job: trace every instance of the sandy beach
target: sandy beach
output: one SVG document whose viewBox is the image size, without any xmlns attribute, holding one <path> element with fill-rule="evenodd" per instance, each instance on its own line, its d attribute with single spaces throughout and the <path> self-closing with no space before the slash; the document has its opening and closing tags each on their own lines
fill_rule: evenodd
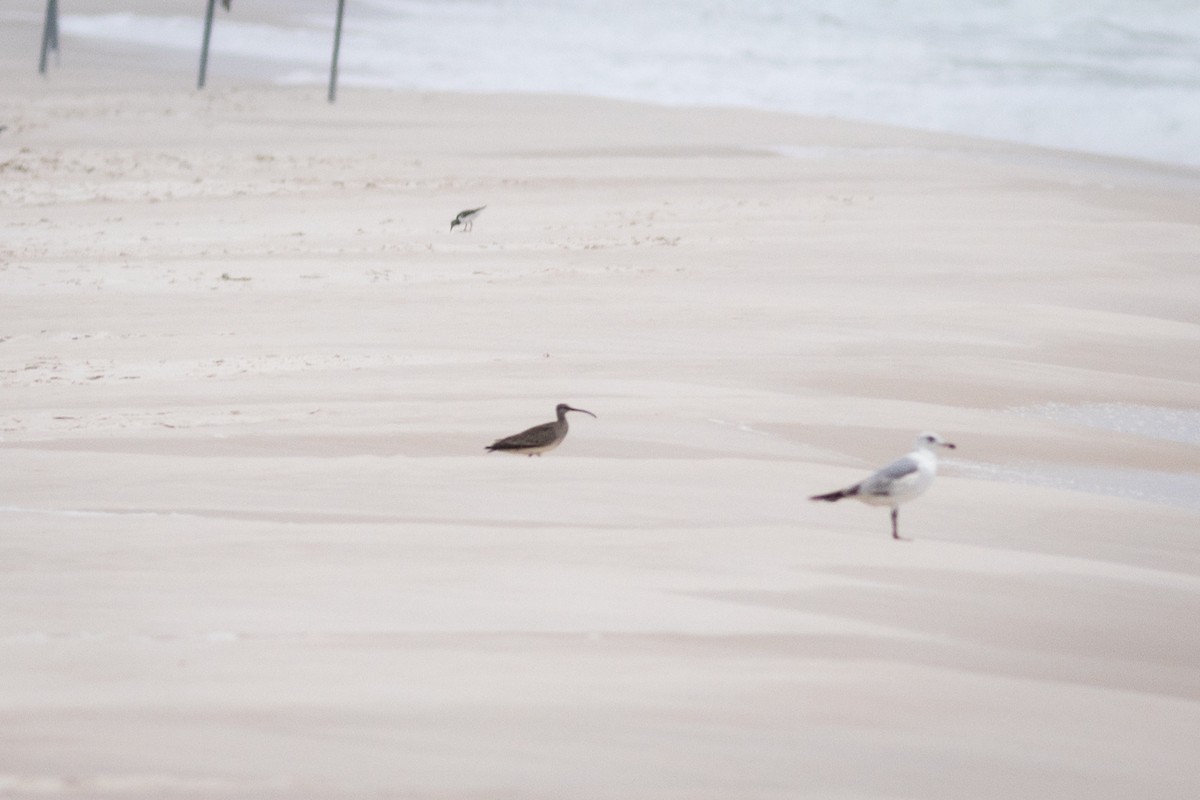
<svg viewBox="0 0 1200 800">
<path fill-rule="evenodd" d="M 921 132 L 744 110 L 667 108 L 578 97 L 401 93 L 343 87 L 331 106 L 322 87 L 276 87 L 215 70 L 205 91 L 194 91 L 194 63 L 162 54 L 152 69 L 100 44 L 72 39 L 47 77 L 36 75 L 36 48 L 0 53 L 0 597 L 0 797 L 553 799 L 1196 798 L 1200 780 L 1200 172 Z M 931 490 L 899 514 L 910 543 L 890 540 L 886 509 L 808 501 L 907 451 L 921 429 L 956 442 Z M 484 453 L 492 440 L 551 419 L 559 401 L 582 407 L 563 446 L 539 459 Z M 35 43 L 40 3 L 22 0 L 5 29 Z M 457 211 L 487 204 L 471 233 L 448 230 Z"/>
</svg>

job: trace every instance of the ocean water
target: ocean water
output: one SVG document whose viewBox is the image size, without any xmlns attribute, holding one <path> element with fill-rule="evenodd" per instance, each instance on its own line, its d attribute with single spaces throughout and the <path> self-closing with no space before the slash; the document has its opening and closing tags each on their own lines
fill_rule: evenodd
<svg viewBox="0 0 1200 800">
<path fill-rule="evenodd" d="M 742 106 L 877 122 L 1200 167 L 1200 2 L 1177 0 L 621 0 L 347 0 L 340 68 L 341 84 L 425 90 L 562 93 L 621 98 L 665 104 Z M 221 13 L 214 28 L 210 76 L 218 75 L 221 55 L 235 55 L 261 63 L 271 79 L 286 83 L 326 82 L 336 3 L 299 0 L 273 3 L 274 25 L 255 20 L 250 0 L 235 0 L 232 14 Z M 203 3 L 195 2 L 195 16 L 140 16 L 122 13 L 62 18 L 64 35 L 99 37 L 130 45 L 199 51 Z"/>
<path fill-rule="evenodd" d="M 1190 473 L 1171 473 L 1147 470 L 1055 465 L 1042 463 L 1026 462 L 999 464 L 952 459 L 943 459 L 947 472 L 971 478 L 1015 483 L 1115 497 L 1121 497 L 1154 504 L 1172 506 L 1200 511 L 1200 477 Z"/>
<path fill-rule="evenodd" d="M 1200 510 L 1200 474 L 1195 471 L 1174 473 L 1135 469 L 1026 462 L 996 464 L 947 458 L 942 461 L 961 475 L 1136 499 L 1142 501 Z M 1018 416 L 1049 420 L 1058 423 L 1170 442 L 1200 446 L 1200 410 L 1118 403 L 1094 403 L 1076 404 L 1049 403 L 1039 405 L 1010 408 L 1007 412 Z"/>
<path fill-rule="evenodd" d="M 1200 446 L 1200 409 L 1182 409 L 1119 403 L 1096 403 L 1076 404 L 1048 403 L 1039 405 L 1010 408 L 1008 412 L 1021 416 L 1047 419 L 1057 422 L 1160 440 Z M 1200 503 L 1200 491 L 1196 499 Z"/>
</svg>

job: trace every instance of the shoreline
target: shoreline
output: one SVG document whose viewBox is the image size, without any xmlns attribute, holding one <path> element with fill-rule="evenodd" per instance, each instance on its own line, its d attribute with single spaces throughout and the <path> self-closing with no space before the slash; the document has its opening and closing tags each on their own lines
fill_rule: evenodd
<svg viewBox="0 0 1200 800">
<path fill-rule="evenodd" d="M 931 128 L 913 127 L 846 116 L 812 115 L 785 109 L 754 105 L 714 105 L 687 103 L 669 103 L 619 95 L 578 95 L 553 91 L 543 92 L 498 91 L 485 93 L 498 96 L 527 94 L 536 97 L 561 96 L 649 105 L 685 110 L 728 110 L 836 120 L 855 125 L 891 128 L 939 137 L 959 138 L 1022 148 L 1032 153 L 1042 152 L 1050 162 L 1063 155 L 1116 164 L 1124 164 L 1135 169 L 1161 170 L 1167 173 L 1182 172 L 1180 179 L 1189 182 L 1200 179 L 1200 165 L 1135 156 L 1056 147 L 969 133 L 959 133 Z M 287 66 L 276 60 L 235 54 L 213 53 L 209 68 L 217 81 L 235 78 L 237 82 L 219 87 L 228 90 L 265 87 L 325 89 L 328 85 L 328 57 L 315 77 L 296 80 L 297 67 Z M 144 71 L 125 68 L 145 57 L 170 66 L 183 79 L 191 66 L 191 83 L 179 88 L 194 88 L 199 56 L 199 43 L 194 54 L 173 46 L 111 41 L 98 38 L 78 37 L 73 40 L 92 56 L 99 55 L 112 61 L 104 67 L 121 69 L 131 77 L 144 77 Z M 467 91 L 390 86 L 367 79 L 355 79 L 343 70 L 338 89 L 423 94 L 475 94 Z M 247 25 L 260 24 L 278 27 L 282 22 L 277 11 L 270 9 L 239 9 L 239 23 L 249 13 Z M 81 16 L 95 16 L 86 12 L 111 10 L 109 5 L 97 0 L 83 0 Z M 161 11 L 158 5 L 140 0 L 133 4 L 133 13 Z M 310 0 L 308 15 L 327 11 L 322 3 Z M 14 14 L 12 19 L 41 27 L 40 17 L 35 20 Z M 218 7 L 215 19 L 218 24 L 224 13 Z M 358 12 L 370 15 L 370 8 Z M 332 44 L 332 22 L 329 34 Z"/>
</svg>

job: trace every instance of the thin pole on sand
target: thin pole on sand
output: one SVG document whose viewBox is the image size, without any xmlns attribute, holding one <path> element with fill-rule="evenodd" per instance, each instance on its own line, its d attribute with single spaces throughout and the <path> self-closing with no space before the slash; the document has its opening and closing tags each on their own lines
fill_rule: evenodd
<svg viewBox="0 0 1200 800">
<path fill-rule="evenodd" d="M 58 36 L 58 9 L 57 0 L 47 0 L 41 50 L 39 64 L 39 74 L 46 74 L 49 50 L 59 51 Z"/>
<path fill-rule="evenodd" d="M 208 0 L 206 14 L 197 87 L 199 89 L 203 89 L 205 85 L 208 56 L 214 12 L 215 0 Z"/>
<path fill-rule="evenodd" d="M 334 103 L 336 96 L 336 91 L 338 64 L 340 48 L 340 43 L 345 0 L 338 0 L 334 42 L 332 55 L 329 86 L 328 93 L 328 103 Z"/>
</svg>

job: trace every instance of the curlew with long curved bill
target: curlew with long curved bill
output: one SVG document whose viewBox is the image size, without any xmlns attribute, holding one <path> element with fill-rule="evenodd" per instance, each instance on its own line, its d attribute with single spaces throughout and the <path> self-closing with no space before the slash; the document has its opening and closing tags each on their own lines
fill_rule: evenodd
<svg viewBox="0 0 1200 800">
<path fill-rule="evenodd" d="M 484 449 L 488 451 L 522 454 L 530 456 L 539 455 L 553 449 L 560 445 L 567 435 L 569 427 L 566 417 L 567 412 L 573 411 L 587 414 L 596 417 L 591 411 L 572 407 L 565 403 L 561 403 L 556 406 L 556 421 L 534 426 L 520 433 L 498 440 Z"/>
</svg>

